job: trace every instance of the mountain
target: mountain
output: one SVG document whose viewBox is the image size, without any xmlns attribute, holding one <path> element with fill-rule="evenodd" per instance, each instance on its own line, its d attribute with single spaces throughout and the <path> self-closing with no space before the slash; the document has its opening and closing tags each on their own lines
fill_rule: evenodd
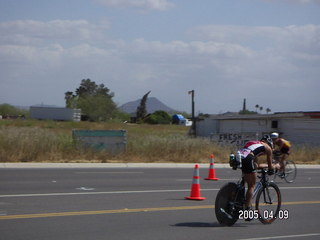
<svg viewBox="0 0 320 240">
<path fill-rule="evenodd" d="M 162 110 L 167 112 L 169 113 L 173 113 L 177 112 L 177 111 L 169 107 L 156 98 L 154 97 L 148 97 L 147 100 L 146 105 L 147 109 L 147 113 L 152 113 L 158 110 Z M 120 106 L 119 109 L 124 112 L 131 114 L 132 113 L 136 113 L 137 107 L 140 105 L 141 99 L 139 99 L 135 101 L 128 102 Z"/>
</svg>

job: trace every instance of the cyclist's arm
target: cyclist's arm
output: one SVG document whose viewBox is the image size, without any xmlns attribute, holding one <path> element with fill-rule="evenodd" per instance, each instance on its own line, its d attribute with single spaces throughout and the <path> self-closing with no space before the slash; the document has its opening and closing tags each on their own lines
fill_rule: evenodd
<svg viewBox="0 0 320 240">
<path fill-rule="evenodd" d="M 266 160 L 267 160 L 268 167 L 269 169 L 273 169 L 272 160 L 272 150 L 267 144 L 263 144 L 265 145 Z"/>
<path fill-rule="evenodd" d="M 278 141 L 278 146 L 280 151 L 283 147 L 284 145 L 284 140 L 280 138 Z"/>
</svg>

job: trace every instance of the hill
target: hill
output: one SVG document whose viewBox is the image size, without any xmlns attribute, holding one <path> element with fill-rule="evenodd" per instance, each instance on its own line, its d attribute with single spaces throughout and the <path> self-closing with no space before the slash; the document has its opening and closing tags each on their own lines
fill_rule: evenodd
<svg viewBox="0 0 320 240">
<path fill-rule="evenodd" d="M 156 98 L 154 97 L 149 97 L 146 104 L 147 110 L 148 113 L 152 113 L 158 110 L 162 110 L 167 112 L 170 113 L 176 113 L 177 111 L 173 109 L 166 105 Z M 140 105 L 141 99 L 139 99 L 134 101 L 128 102 L 120 106 L 119 109 L 124 112 L 131 114 L 136 112 L 138 106 Z"/>
</svg>

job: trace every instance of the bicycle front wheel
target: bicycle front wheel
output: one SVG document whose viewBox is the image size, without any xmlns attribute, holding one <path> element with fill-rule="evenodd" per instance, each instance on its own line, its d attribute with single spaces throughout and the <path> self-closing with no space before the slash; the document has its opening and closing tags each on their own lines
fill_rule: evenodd
<svg viewBox="0 0 320 240">
<path fill-rule="evenodd" d="M 295 180 L 297 172 L 297 169 L 295 163 L 292 161 L 289 160 L 285 162 L 285 177 L 284 177 L 286 182 L 291 183 Z"/>
<path fill-rule="evenodd" d="M 228 183 L 221 188 L 218 193 L 215 202 L 215 209 L 216 217 L 219 223 L 223 225 L 231 226 L 232 225 L 238 220 L 239 216 L 239 211 L 241 207 L 242 209 L 242 203 L 241 201 L 239 202 L 240 197 L 243 197 L 243 193 L 239 190 L 239 186 L 235 183 Z"/>
<path fill-rule="evenodd" d="M 281 194 L 279 189 L 277 185 L 276 184 L 271 182 L 266 187 L 262 187 L 257 194 L 256 201 L 256 210 L 258 210 L 258 214 L 260 222 L 264 224 L 271 224 L 277 217 L 278 216 L 281 205 Z"/>
</svg>

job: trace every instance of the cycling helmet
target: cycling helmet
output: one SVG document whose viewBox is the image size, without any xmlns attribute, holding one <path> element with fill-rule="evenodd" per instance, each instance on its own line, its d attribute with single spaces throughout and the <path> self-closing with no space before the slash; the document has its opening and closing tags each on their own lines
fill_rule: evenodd
<svg viewBox="0 0 320 240">
<path fill-rule="evenodd" d="M 270 137 L 272 138 L 270 139 L 274 139 L 279 137 L 279 134 L 277 132 L 273 132 L 274 133 L 271 133 Z"/>
<path fill-rule="evenodd" d="M 262 141 L 266 143 L 273 149 L 273 142 L 269 135 L 264 135 L 261 140 Z"/>
</svg>

